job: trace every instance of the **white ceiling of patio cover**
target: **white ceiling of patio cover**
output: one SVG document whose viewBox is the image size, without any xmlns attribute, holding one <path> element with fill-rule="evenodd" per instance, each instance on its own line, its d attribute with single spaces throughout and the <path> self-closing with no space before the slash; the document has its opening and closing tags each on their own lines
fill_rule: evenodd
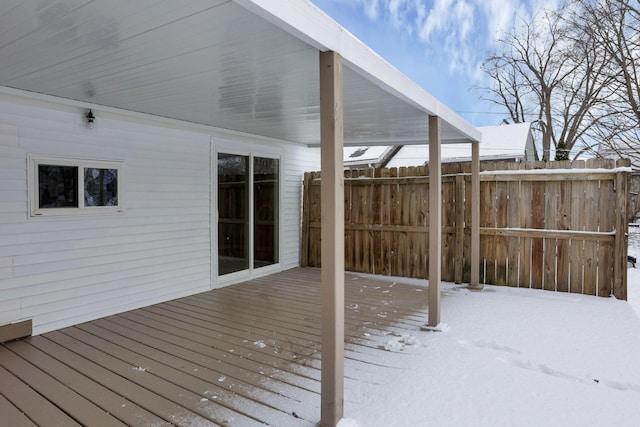
<svg viewBox="0 0 640 427">
<path fill-rule="evenodd" d="M 318 53 L 321 42 L 311 44 L 303 29 L 274 24 L 278 11 L 269 11 L 249 0 L 241 0 L 251 11 L 233 1 L 207 0 L 176 1 L 162 0 L 11 0 L 0 2 L 0 85 L 65 98 L 98 106 L 106 106 L 312 145 L 319 144 L 319 100 Z M 406 100 L 413 94 L 391 89 L 349 57 L 349 50 L 344 53 L 345 143 L 355 145 L 424 143 L 428 138 L 427 115 L 436 114 L 443 116 L 442 141 L 460 142 L 479 137 L 474 128 L 438 103 L 430 106 Z M 296 8 L 301 4 L 323 22 L 330 21 L 315 6 L 295 0 Z M 341 37 L 354 38 L 346 32 Z"/>
</svg>

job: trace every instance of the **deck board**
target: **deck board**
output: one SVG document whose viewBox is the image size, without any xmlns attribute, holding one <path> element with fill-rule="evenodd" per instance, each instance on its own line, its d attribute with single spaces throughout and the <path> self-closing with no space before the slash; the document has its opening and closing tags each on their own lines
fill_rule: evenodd
<svg viewBox="0 0 640 427">
<path fill-rule="evenodd" d="M 0 346 L 0 414 L 11 425 L 128 425 L 135 426 L 186 425 L 241 426 L 265 425 L 284 426 L 316 426 L 319 419 L 320 391 L 320 270 L 298 268 L 204 293 L 127 312 Z M 377 357 L 388 338 L 417 331 L 426 319 L 427 289 L 381 279 L 348 274 L 345 281 L 345 375 L 347 387 L 350 381 L 367 382 L 371 370 L 397 368 L 403 363 L 404 354 L 397 351 L 397 359 Z"/>
<path fill-rule="evenodd" d="M 136 338 L 141 341 L 147 336 L 149 339 L 172 343 L 188 351 L 193 351 L 196 355 L 213 361 L 221 366 L 228 365 L 236 367 L 249 369 L 256 373 L 269 372 L 270 378 L 288 384 L 314 392 L 315 392 L 317 387 L 313 380 L 297 375 L 292 375 L 286 370 L 278 369 L 250 359 L 242 357 L 239 354 L 229 353 L 225 350 L 219 349 L 212 345 L 203 344 L 180 335 L 176 335 L 161 329 L 156 329 L 144 324 L 133 321 L 122 316 L 106 319 L 122 326 L 135 328 L 143 333 L 143 338 Z"/>
<path fill-rule="evenodd" d="M 12 402 L 16 409 L 28 415 L 37 425 L 76 426 L 81 426 L 65 413 L 19 378 L 10 372 L 2 366 L 0 366 L 0 392 L 7 400 Z M 7 352 L 2 352 L 0 356 L 4 363 Z"/>
<path fill-rule="evenodd" d="M 82 425 L 92 424 L 117 427 L 124 427 L 124 424 L 94 403 L 41 370 L 27 360 L 31 356 L 27 353 L 27 358 L 23 358 L 11 351 L 6 350 L 2 356 L 3 366 L 21 379 L 42 396 L 54 404 Z"/>
<path fill-rule="evenodd" d="M 28 417 L 3 396 L 0 394 L 0 414 L 2 414 L 2 421 L 5 425 L 15 427 L 38 427 Z"/>
<path fill-rule="evenodd" d="M 28 361 L 52 377 L 63 383 L 100 407 L 125 424 L 131 426 L 144 426 L 162 423 L 162 419 L 158 418 L 109 389 L 99 384 L 29 343 L 23 341 L 12 344 L 12 350 L 19 356 Z"/>
</svg>

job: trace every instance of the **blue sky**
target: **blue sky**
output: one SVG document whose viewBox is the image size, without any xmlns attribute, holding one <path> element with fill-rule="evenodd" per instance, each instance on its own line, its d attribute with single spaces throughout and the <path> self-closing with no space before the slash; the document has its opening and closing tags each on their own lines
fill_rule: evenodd
<svg viewBox="0 0 640 427">
<path fill-rule="evenodd" d="M 558 0 L 310 0 L 393 65 L 475 126 L 498 125 L 505 117 L 499 109 L 489 102 L 481 100 L 482 91 L 473 87 L 489 85 L 479 67 L 491 50 L 496 48 L 496 41 L 502 31 L 509 30 L 518 17 L 527 17 L 544 7 L 556 8 Z"/>
</svg>

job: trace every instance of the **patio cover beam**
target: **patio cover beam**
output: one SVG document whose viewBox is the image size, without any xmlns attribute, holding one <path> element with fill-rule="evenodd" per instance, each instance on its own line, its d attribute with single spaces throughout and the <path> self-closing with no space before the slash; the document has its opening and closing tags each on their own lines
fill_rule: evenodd
<svg viewBox="0 0 640 427">
<path fill-rule="evenodd" d="M 442 227 L 441 158 L 441 149 L 440 118 L 437 116 L 429 116 L 428 128 L 429 130 L 429 208 L 429 230 L 433 230 L 429 233 L 429 302 L 428 327 L 436 327 L 440 322 L 440 292 L 441 270 L 441 231 Z"/>
<path fill-rule="evenodd" d="M 344 133 L 343 128 L 343 78 L 342 59 L 340 55 L 332 51 L 320 52 L 320 110 L 321 164 L 321 257 L 322 261 L 321 270 L 321 427 L 335 427 L 343 416 L 344 392 L 344 193 L 343 148 Z"/>
</svg>

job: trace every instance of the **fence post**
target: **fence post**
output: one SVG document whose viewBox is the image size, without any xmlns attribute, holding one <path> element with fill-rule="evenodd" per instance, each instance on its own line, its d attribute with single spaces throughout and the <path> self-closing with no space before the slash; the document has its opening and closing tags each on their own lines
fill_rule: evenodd
<svg viewBox="0 0 640 427">
<path fill-rule="evenodd" d="M 625 171 L 617 171 L 615 179 L 616 201 L 616 206 L 614 211 L 616 216 L 615 221 L 614 262 L 614 276 L 612 293 L 615 297 L 622 300 L 627 300 L 627 253 L 628 239 L 627 235 L 628 221 L 628 206 L 629 192 L 628 187 L 629 173 Z M 619 162 L 618 166 L 629 166 L 627 159 L 626 164 Z"/>
<path fill-rule="evenodd" d="M 470 281 L 469 288 L 476 290 L 481 290 L 484 286 L 479 282 L 480 274 L 479 270 L 480 266 L 480 172 L 479 149 L 479 142 L 475 141 L 472 144 L 472 158 L 471 169 L 472 171 L 471 182 L 471 269 Z"/>
</svg>

